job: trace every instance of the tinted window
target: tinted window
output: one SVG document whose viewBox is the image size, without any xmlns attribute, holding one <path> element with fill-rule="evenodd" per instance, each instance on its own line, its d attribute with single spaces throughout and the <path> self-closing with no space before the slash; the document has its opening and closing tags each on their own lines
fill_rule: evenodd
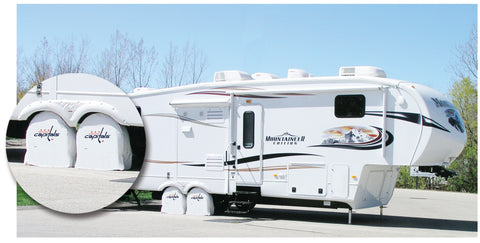
<svg viewBox="0 0 480 243">
<path fill-rule="evenodd" d="M 363 117 L 365 114 L 365 96 L 363 95 L 338 95 L 335 99 L 335 116 L 339 118 L 356 118 Z"/>
<path fill-rule="evenodd" d="M 248 149 L 254 147 L 254 139 L 255 115 L 253 111 L 245 111 L 243 115 L 243 146 Z"/>
</svg>

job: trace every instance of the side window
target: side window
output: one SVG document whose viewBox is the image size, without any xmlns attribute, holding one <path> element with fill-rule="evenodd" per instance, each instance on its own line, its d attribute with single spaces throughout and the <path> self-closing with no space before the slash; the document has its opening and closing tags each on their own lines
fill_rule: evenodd
<svg viewBox="0 0 480 243">
<path fill-rule="evenodd" d="M 243 147 L 249 149 L 253 148 L 254 146 L 254 142 L 255 122 L 255 113 L 252 111 L 245 111 L 243 115 Z"/>
<path fill-rule="evenodd" d="M 339 95 L 335 97 L 335 116 L 338 118 L 360 118 L 364 116 L 365 114 L 365 96 L 363 95 Z"/>
</svg>

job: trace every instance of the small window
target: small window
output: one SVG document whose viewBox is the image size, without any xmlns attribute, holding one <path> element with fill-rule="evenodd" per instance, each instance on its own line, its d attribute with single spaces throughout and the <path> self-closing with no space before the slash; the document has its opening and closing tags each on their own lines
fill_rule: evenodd
<svg viewBox="0 0 480 243">
<path fill-rule="evenodd" d="M 360 118 L 364 116 L 365 114 L 365 96 L 363 95 L 339 95 L 335 97 L 335 116 L 338 118 Z"/>
<path fill-rule="evenodd" d="M 255 113 L 252 111 L 245 111 L 243 115 L 243 147 L 247 149 L 250 149 L 254 147 L 255 117 Z"/>
</svg>

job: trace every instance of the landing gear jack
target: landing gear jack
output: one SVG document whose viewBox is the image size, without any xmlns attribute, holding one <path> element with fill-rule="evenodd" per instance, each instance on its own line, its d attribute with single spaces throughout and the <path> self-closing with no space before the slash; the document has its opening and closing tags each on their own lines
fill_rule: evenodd
<svg viewBox="0 0 480 243">
<path fill-rule="evenodd" d="M 351 224 L 352 218 L 352 208 L 349 208 L 348 211 L 348 224 Z"/>
</svg>

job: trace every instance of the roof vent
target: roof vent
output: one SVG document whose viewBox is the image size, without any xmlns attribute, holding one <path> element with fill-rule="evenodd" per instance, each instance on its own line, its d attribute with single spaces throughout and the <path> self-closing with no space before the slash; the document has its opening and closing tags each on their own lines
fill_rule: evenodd
<svg viewBox="0 0 480 243">
<path fill-rule="evenodd" d="M 360 76 L 375 77 L 386 78 L 386 75 L 383 69 L 377 67 L 369 66 L 349 66 L 347 67 L 340 67 L 339 72 L 339 76 Z"/>
<path fill-rule="evenodd" d="M 288 69 L 288 78 L 302 78 L 311 77 L 311 75 L 307 72 L 305 70 L 299 69 Z"/>
<path fill-rule="evenodd" d="M 254 73 L 253 75 L 252 73 L 252 78 L 256 80 L 265 80 L 278 79 L 278 76 L 274 75 L 275 74 L 265 73 Z"/>
<path fill-rule="evenodd" d="M 230 70 L 229 71 L 225 71 L 215 72 L 214 77 L 214 82 L 233 81 L 248 80 L 252 80 L 252 77 L 247 73 L 242 71 Z"/>
</svg>

